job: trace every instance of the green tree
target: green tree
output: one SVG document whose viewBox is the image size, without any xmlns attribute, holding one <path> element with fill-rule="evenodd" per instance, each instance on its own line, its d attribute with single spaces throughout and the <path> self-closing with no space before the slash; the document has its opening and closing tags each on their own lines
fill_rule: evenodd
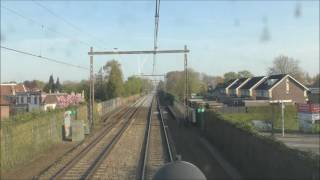
<svg viewBox="0 0 320 180">
<path fill-rule="evenodd" d="M 43 81 L 37 80 L 33 80 L 33 81 L 39 89 L 43 90 L 43 89 L 45 85 L 45 83 Z"/>
<path fill-rule="evenodd" d="M 61 92 L 62 90 L 62 84 L 61 86 L 59 78 L 58 76 L 56 82 L 55 87 L 55 91 L 57 91 Z"/>
<path fill-rule="evenodd" d="M 107 90 L 106 99 L 111 99 L 113 98 L 122 96 L 124 92 L 124 87 L 123 76 L 121 68 L 121 66 L 116 60 L 112 60 L 112 61 L 107 62 L 103 69 L 109 72 L 106 79 L 108 80 L 107 85 Z"/>
<path fill-rule="evenodd" d="M 237 75 L 238 75 L 238 78 L 249 78 L 253 77 L 253 75 L 250 71 L 246 70 L 241 70 L 243 71 L 239 71 Z"/>
<path fill-rule="evenodd" d="M 185 72 L 183 71 L 171 71 L 173 72 L 168 72 L 166 76 L 167 77 L 166 86 L 166 90 L 170 93 L 174 95 L 181 100 L 183 100 L 185 93 Z M 202 85 L 203 82 L 202 82 L 200 78 L 200 74 L 191 69 L 188 69 L 188 74 L 189 78 L 188 85 L 189 92 L 189 96 L 193 93 L 199 94 L 203 89 L 206 89 L 205 84 Z"/>
<path fill-rule="evenodd" d="M 142 79 L 138 77 L 132 76 L 130 77 L 129 77 L 125 84 L 125 94 L 126 96 L 136 94 L 138 94 L 142 92 Z"/>
<path fill-rule="evenodd" d="M 232 72 L 228 72 L 224 74 L 224 81 L 227 82 L 233 79 L 234 79 L 238 78 L 238 74 L 235 72 L 230 71 Z"/>
<path fill-rule="evenodd" d="M 44 90 L 45 92 L 49 93 L 50 91 L 53 92 L 55 91 L 55 86 L 54 82 L 53 75 L 50 75 L 49 80 L 49 82 L 45 85 Z"/>
<path fill-rule="evenodd" d="M 95 86 L 95 100 L 99 101 L 103 101 L 107 100 L 107 83 L 103 82 L 98 82 L 100 83 L 96 83 Z"/>
</svg>

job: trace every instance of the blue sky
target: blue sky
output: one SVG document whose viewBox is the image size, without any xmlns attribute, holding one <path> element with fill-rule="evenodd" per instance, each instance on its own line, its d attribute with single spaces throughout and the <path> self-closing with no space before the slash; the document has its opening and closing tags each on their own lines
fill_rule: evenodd
<svg viewBox="0 0 320 180">
<path fill-rule="evenodd" d="M 168 1 L 161 1 L 159 33 L 159 49 L 182 49 L 186 44 L 191 51 L 189 57 L 189 66 L 197 71 L 203 72 L 211 75 L 220 75 L 229 71 L 249 70 L 256 75 L 264 75 L 276 56 L 285 55 L 299 60 L 301 67 L 312 75 L 319 73 L 319 1 L 200 1 Z M 87 53 L 91 44 L 97 50 L 111 50 L 115 48 L 122 50 L 139 50 L 152 49 L 153 43 L 155 1 L 143 0 L 145 1 L 38 1 L 59 16 L 76 26 L 76 29 L 49 13 L 32 1 L 1 1 L 1 45 L 29 52 L 75 64 L 89 67 L 89 58 Z M 35 79 L 47 81 L 50 74 L 57 76 L 62 80 L 79 80 L 88 78 L 88 71 L 53 63 L 40 61 L 36 58 L 14 53 L 1 49 L 1 81 L 19 81 Z M 152 72 L 152 55 L 115 55 L 95 57 L 94 66 L 96 71 L 107 61 L 114 58 L 120 61 L 125 77 L 141 72 L 147 74 Z M 170 71 L 183 69 L 183 55 L 174 55 L 159 55 L 157 59 L 157 73 L 163 73 Z M 262 43 L 260 39 L 265 28 L 269 31 L 270 40 Z M 301 16 L 295 18 L 294 14 L 297 4 L 301 4 Z M 20 17 L 6 9 L 14 10 L 25 18 Z M 47 29 L 54 29 L 58 34 Z"/>
</svg>

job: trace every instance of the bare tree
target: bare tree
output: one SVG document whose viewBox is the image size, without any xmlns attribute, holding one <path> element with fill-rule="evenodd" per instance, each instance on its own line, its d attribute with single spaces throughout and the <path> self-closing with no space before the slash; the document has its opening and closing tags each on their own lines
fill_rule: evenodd
<svg viewBox="0 0 320 180">
<path fill-rule="evenodd" d="M 273 66 L 268 68 L 268 75 L 279 74 L 288 74 L 300 81 L 304 82 L 304 74 L 302 70 L 299 65 L 299 61 L 289 57 L 281 55 L 281 56 L 275 58 L 275 59 L 273 62 Z"/>
</svg>

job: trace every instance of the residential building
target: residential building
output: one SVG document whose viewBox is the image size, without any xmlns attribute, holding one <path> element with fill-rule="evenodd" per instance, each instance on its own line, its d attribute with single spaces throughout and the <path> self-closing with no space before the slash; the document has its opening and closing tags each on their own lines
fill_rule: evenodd
<svg viewBox="0 0 320 180">
<path fill-rule="evenodd" d="M 318 87 L 313 87 L 308 89 L 310 89 L 310 90 L 308 94 L 308 99 L 310 103 L 320 104 L 320 88 Z"/>
<path fill-rule="evenodd" d="M 16 105 L 16 94 L 19 93 L 26 92 L 26 90 L 23 84 L 10 83 L 8 84 L 0 84 L 1 102 L 1 110 L 3 114 L 0 116 L 7 116 L 5 112 L 7 112 L 8 107 L 9 109 L 9 116 L 10 114 L 14 114 L 17 113 L 15 103 Z"/>
<path fill-rule="evenodd" d="M 235 97 L 239 97 L 240 95 L 240 91 L 239 89 L 251 79 L 249 78 L 241 78 L 239 79 L 229 87 L 229 95 Z"/>
<path fill-rule="evenodd" d="M 55 94 L 48 94 L 44 97 L 43 102 L 43 109 L 46 111 L 50 109 L 52 110 L 56 108 L 58 103 L 58 96 Z"/>
<path fill-rule="evenodd" d="M 35 110 L 39 110 L 41 107 L 42 98 L 41 95 L 41 91 L 29 91 L 25 92 L 17 92 L 15 96 L 16 100 L 16 108 L 19 108 L 24 109 L 28 112 Z"/>
<path fill-rule="evenodd" d="M 34 92 L 41 91 L 41 89 L 40 89 L 35 81 L 25 81 L 23 84 L 27 92 Z"/>
<path fill-rule="evenodd" d="M 229 88 L 239 80 L 237 79 L 233 79 L 231 80 L 230 80 L 222 84 L 218 84 L 216 88 L 216 92 L 217 90 L 219 94 L 222 95 L 229 95 Z"/>
<path fill-rule="evenodd" d="M 10 104 L 8 100 L 3 96 L 1 96 L 0 99 L 0 116 L 1 120 L 3 120 L 7 118 L 9 118 L 10 114 Z"/>
<path fill-rule="evenodd" d="M 240 89 L 240 96 L 244 98 L 256 99 L 256 93 L 255 88 L 263 82 L 267 77 L 263 76 L 257 76 L 259 77 L 255 77 L 249 78 L 251 79 L 247 81 Z"/>
<path fill-rule="evenodd" d="M 256 87 L 256 99 L 259 100 L 282 100 L 291 101 L 295 103 L 305 103 L 307 100 L 307 94 L 308 88 L 295 79 L 291 76 L 287 74 L 280 74 L 276 75 L 272 75 L 264 79 L 264 80 L 261 84 Z"/>
</svg>

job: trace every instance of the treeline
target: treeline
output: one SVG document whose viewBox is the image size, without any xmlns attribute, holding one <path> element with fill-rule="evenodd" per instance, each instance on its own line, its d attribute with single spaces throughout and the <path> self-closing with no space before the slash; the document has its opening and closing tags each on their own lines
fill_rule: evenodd
<svg viewBox="0 0 320 180">
<path fill-rule="evenodd" d="M 188 85 L 189 95 L 194 94 L 202 96 L 205 96 L 207 93 L 209 88 L 214 88 L 217 84 L 222 83 L 231 79 L 239 78 L 244 77 L 252 77 L 253 75 L 252 73 L 246 70 L 241 71 L 237 72 L 230 72 L 226 73 L 222 76 L 211 76 L 204 73 L 197 72 L 192 69 L 188 69 L 188 74 L 189 78 Z M 160 82 L 160 88 L 174 95 L 176 99 L 183 100 L 185 93 L 185 72 L 183 71 L 171 71 L 166 74 L 166 81 L 164 82 Z"/>
<path fill-rule="evenodd" d="M 108 62 L 104 65 L 102 69 L 105 73 L 101 73 L 101 71 L 96 75 L 95 92 L 95 99 L 98 100 L 103 101 L 117 97 L 129 96 L 131 95 L 143 93 L 151 90 L 152 88 L 152 82 L 149 80 L 134 76 L 129 77 L 126 81 L 123 80 L 123 76 L 121 68 L 121 65 L 115 60 L 113 60 Z"/>
<path fill-rule="evenodd" d="M 184 96 L 185 86 L 185 75 L 184 71 L 171 71 L 166 74 L 166 80 L 165 82 L 161 81 L 159 85 L 159 88 L 164 90 L 174 95 L 177 99 L 182 100 L 183 100 Z M 197 72 L 192 69 L 188 69 L 188 74 L 189 78 L 188 85 L 189 93 L 193 93 L 201 95 L 205 95 L 207 91 L 207 85 L 203 80 L 203 75 L 198 72 Z"/>
<path fill-rule="evenodd" d="M 232 79 L 241 78 L 249 78 L 254 76 L 254 74 L 247 70 L 238 71 L 238 72 L 233 71 L 227 72 L 222 75 L 212 76 L 202 73 L 197 72 L 191 69 L 188 69 L 189 79 L 188 87 L 189 91 L 189 94 L 206 95 L 209 88 L 213 89 L 217 84 L 226 82 Z M 319 87 L 320 78 L 318 74 L 312 77 L 299 66 L 299 61 L 289 57 L 285 56 L 277 56 L 274 60 L 271 66 L 267 68 L 265 74 L 258 74 L 258 76 L 277 74 L 288 74 L 290 75 L 305 85 L 309 87 Z M 185 91 L 185 75 L 184 71 L 171 71 L 166 74 L 166 81 L 160 83 L 160 88 L 172 94 L 180 100 L 183 100 Z"/>
<path fill-rule="evenodd" d="M 111 99 L 117 97 L 124 97 L 137 94 L 143 93 L 152 90 L 153 85 L 151 80 L 146 79 L 134 76 L 129 77 L 125 82 L 123 76 L 120 64 L 115 60 L 113 60 L 108 62 L 102 67 L 103 73 L 100 72 L 95 75 L 95 101 L 103 101 Z M 58 77 L 55 82 L 53 75 L 50 75 L 49 80 L 47 83 L 42 82 L 37 80 L 31 81 L 24 81 L 31 83 L 36 83 L 39 88 L 48 93 L 51 92 L 64 92 L 69 93 L 73 92 L 82 93 L 84 90 L 85 97 L 88 101 L 89 93 L 89 80 L 81 80 L 80 82 L 66 81 L 61 85 Z"/>
</svg>

